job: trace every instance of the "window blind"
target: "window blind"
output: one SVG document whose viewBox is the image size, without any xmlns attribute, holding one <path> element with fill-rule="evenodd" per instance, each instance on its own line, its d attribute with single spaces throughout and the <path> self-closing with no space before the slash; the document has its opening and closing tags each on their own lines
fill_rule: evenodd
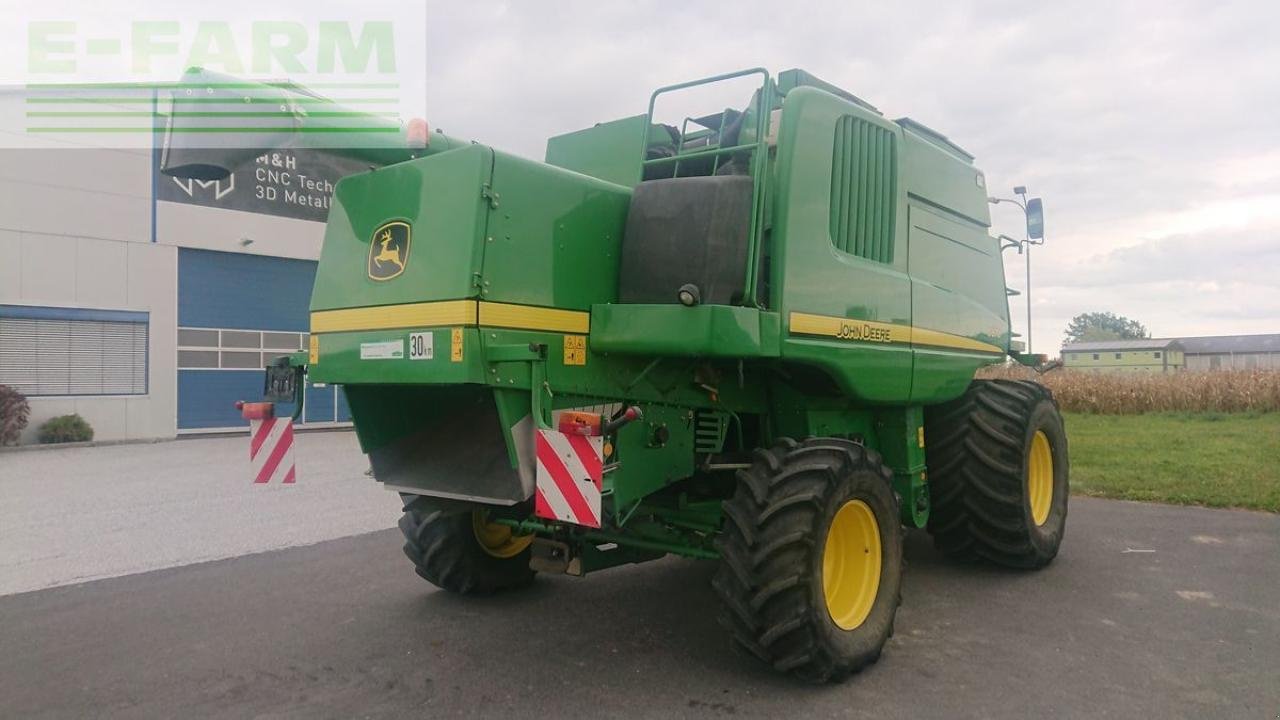
<svg viewBox="0 0 1280 720">
<path fill-rule="evenodd" d="M 148 314 L 143 312 L 89 310 L 19 306 L 0 306 L 0 384 L 8 385 L 29 396 L 146 394 L 147 388 Z"/>
</svg>

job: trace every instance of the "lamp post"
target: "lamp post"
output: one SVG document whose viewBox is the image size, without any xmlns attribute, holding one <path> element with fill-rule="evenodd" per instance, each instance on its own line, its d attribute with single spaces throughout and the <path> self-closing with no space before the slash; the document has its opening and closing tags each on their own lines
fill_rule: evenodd
<svg viewBox="0 0 1280 720">
<path fill-rule="evenodd" d="M 1031 265 L 1030 246 L 1043 244 L 1043 214 L 1040 198 L 1026 199 L 1026 186 L 1015 186 L 1012 191 L 1021 199 L 989 197 L 988 202 L 992 204 L 1009 203 L 1018 207 L 1023 213 L 1025 222 L 1024 237 L 1019 248 L 1020 254 L 1025 247 L 1026 286 L 1027 342 L 1026 352 L 1031 355 L 1032 349 L 1031 303 L 1032 286 L 1031 281 Z"/>
</svg>

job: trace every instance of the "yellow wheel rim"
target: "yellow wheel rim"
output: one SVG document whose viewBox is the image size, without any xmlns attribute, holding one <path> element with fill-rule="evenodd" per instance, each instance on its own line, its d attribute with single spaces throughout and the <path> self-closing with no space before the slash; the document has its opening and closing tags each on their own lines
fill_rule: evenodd
<svg viewBox="0 0 1280 720">
<path fill-rule="evenodd" d="M 1052 449 L 1044 431 L 1037 431 L 1032 440 L 1027 463 L 1027 494 L 1033 521 L 1038 526 L 1043 525 L 1047 519 L 1052 505 L 1054 480 Z"/>
<path fill-rule="evenodd" d="M 519 554 L 529 546 L 533 539 L 534 535 L 516 535 L 510 527 L 501 524 L 488 522 L 488 515 L 487 511 L 474 511 L 472 515 L 472 523 L 475 537 L 483 550 L 489 555 L 499 558 L 509 558 Z"/>
<path fill-rule="evenodd" d="M 850 500 L 838 510 L 831 523 L 824 547 L 822 575 L 824 597 L 829 614 L 835 624 L 845 630 L 852 630 L 860 626 L 867 618 L 877 597 L 882 565 L 882 551 L 877 520 L 869 506 L 861 500 Z"/>
</svg>

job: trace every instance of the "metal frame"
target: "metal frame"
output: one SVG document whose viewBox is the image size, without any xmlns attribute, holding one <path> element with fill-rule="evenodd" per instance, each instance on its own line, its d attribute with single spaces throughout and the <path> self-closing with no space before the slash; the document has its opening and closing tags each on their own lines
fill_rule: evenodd
<svg viewBox="0 0 1280 720">
<path fill-rule="evenodd" d="M 1002 203 L 1013 204 L 1020 209 L 1024 217 L 1023 229 L 1024 239 L 1019 241 L 1006 235 L 1001 235 L 999 239 L 1010 241 L 1014 245 L 1005 245 L 1001 247 L 1002 251 L 1010 247 L 1018 247 L 1020 254 L 1025 250 L 1026 292 L 1026 312 L 1027 320 L 1026 353 L 1031 355 L 1032 351 L 1031 262 L 1030 248 L 1034 245 L 1043 245 L 1044 239 L 1034 240 L 1029 237 L 1028 220 L 1025 188 L 1022 193 L 1017 193 L 1022 200 L 992 196 L 988 198 L 988 202 L 993 205 Z"/>
<path fill-rule="evenodd" d="M 736 78 L 759 74 L 762 79 L 757 106 L 756 143 L 721 147 L 684 154 L 678 152 L 683 144 L 683 132 L 676 154 L 671 157 L 643 160 L 642 168 L 675 163 L 677 169 L 680 162 L 701 157 L 716 157 L 742 151 L 752 151 L 751 175 L 753 182 L 752 213 L 748 246 L 748 261 L 742 306 L 759 307 L 757 295 L 760 242 L 760 236 L 763 232 L 766 188 L 764 180 L 768 161 L 768 130 L 773 107 L 774 86 L 768 70 L 757 67 L 658 88 L 651 94 L 646 119 L 646 127 L 652 126 L 656 99 L 662 94 Z M 643 158 L 648 146 L 647 132 L 640 151 Z"/>
</svg>

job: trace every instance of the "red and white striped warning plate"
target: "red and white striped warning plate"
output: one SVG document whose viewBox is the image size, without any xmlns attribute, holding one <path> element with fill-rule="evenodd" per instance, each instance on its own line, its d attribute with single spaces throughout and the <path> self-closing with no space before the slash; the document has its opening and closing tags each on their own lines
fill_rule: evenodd
<svg viewBox="0 0 1280 720">
<path fill-rule="evenodd" d="M 603 453 L 601 437 L 567 434 L 552 430 L 537 429 L 535 438 L 537 465 L 536 475 L 535 514 L 539 517 L 596 528 L 601 527 L 601 500 Z"/>
<path fill-rule="evenodd" d="M 288 418 L 268 418 L 260 420 L 251 420 L 251 435 L 250 458 L 255 484 L 266 484 L 277 480 L 285 484 L 291 484 L 295 482 L 296 477 L 293 453 L 293 431 L 292 420 Z"/>
</svg>

